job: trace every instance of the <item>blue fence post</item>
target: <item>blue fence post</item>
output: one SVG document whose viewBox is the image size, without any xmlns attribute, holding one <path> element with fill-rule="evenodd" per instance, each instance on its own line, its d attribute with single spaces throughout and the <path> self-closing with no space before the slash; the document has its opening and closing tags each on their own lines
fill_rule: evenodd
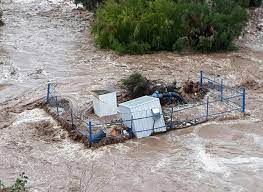
<svg viewBox="0 0 263 192">
<path fill-rule="evenodd" d="M 173 123 L 173 106 L 172 106 L 171 110 L 170 123 L 171 121 L 170 128 L 174 128 Z"/>
<path fill-rule="evenodd" d="M 59 116 L 58 104 L 58 100 L 56 95 L 56 103 L 57 115 Z"/>
<path fill-rule="evenodd" d="M 200 71 L 200 87 L 203 88 L 203 71 Z"/>
<path fill-rule="evenodd" d="M 48 83 L 47 95 L 46 99 L 46 103 L 49 103 L 49 99 L 50 93 L 51 83 Z"/>
<path fill-rule="evenodd" d="M 209 114 L 209 97 L 207 97 L 206 108 L 206 120 L 208 120 Z"/>
<path fill-rule="evenodd" d="M 245 88 L 243 88 L 242 95 L 242 112 L 245 113 L 246 107 L 246 95 Z"/>
<path fill-rule="evenodd" d="M 88 122 L 89 134 L 89 141 L 91 145 L 92 143 L 93 138 L 92 131 L 92 125 L 91 121 Z"/>
<path fill-rule="evenodd" d="M 221 96 L 220 94 L 221 102 L 223 101 L 224 94 L 223 96 L 224 92 L 224 86 L 223 79 L 221 79 L 221 85 L 220 90 Z"/>
</svg>

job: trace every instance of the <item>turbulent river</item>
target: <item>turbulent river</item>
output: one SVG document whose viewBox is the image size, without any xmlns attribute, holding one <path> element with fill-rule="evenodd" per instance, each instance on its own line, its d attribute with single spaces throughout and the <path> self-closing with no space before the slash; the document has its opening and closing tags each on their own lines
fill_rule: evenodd
<svg viewBox="0 0 263 192">
<path fill-rule="evenodd" d="M 244 191 L 263 192 L 263 184 L 263 57 L 263 31 L 251 32 L 247 33 L 240 41 L 241 49 L 235 52 L 206 55 L 202 54 L 187 54 L 181 55 L 163 52 L 151 55 L 135 56 L 126 55 L 122 56 L 96 48 L 90 33 L 90 26 L 93 19 L 92 14 L 83 11 L 67 0 L 1 0 L 0 5 L 4 15 L 5 26 L 0 28 L 0 180 L 4 181 L 6 185 L 11 185 L 21 172 L 25 172 L 29 177 L 28 187 L 32 191 L 145 191 L 153 192 L 167 191 Z M 56 82 L 63 94 L 72 99 L 77 107 L 83 108 L 90 99 L 90 90 L 96 88 L 103 88 L 114 87 L 120 79 L 136 70 L 140 71 L 150 79 L 162 79 L 167 81 L 175 79 L 184 80 L 188 78 L 195 78 L 200 70 L 213 74 L 220 74 L 235 87 L 247 81 L 247 109 L 249 115 L 235 120 L 213 121 L 197 126 L 143 139 L 134 140 L 121 144 L 107 146 L 94 150 L 85 148 L 83 144 L 72 141 L 49 115 L 40 109 L 24 110 L 23 105 L 43 97 L 46 93 L 47 81 Z M 258 23 L 263 23 L 262 8 L 258 8 L 255 14 L 261 15 L 254 20 L 250 27 L 255 30 Z M 49 122 L 49 134 L 40 127 L 43 122 Z"/>
</svg>

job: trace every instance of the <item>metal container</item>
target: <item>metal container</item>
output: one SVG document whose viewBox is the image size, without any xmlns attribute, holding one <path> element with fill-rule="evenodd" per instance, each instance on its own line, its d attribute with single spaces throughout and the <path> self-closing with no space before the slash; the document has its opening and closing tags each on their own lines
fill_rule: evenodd
<svg viewBox="0 0 263 192">
<path fill-rule="evenodd" d="M 106 116 L 113 115 L 117 114 L 117 100 L 116 93 L 115 91 L 99 90 L 95 90 L 91 92 L 95 93 L 93 95 L 93 106 L 95 114 L 99 116 L 100 117 Z"/>
<path fill-rule="evenodd" d="M 118 110 L 121 116 L 124 123 L 127 127 L 131 128 L 134 134 L 137 138 L 141 138 L 150 136 L 152 133 L 157 132 L 162 132 L 166 131 L 166 128 L 163 115 L 162 110 L 160 103 L 159 98 L 157 98 L 149 96 L 145 96 L 132 100 L 119 104 L 119 106 Z"/>
</svg>

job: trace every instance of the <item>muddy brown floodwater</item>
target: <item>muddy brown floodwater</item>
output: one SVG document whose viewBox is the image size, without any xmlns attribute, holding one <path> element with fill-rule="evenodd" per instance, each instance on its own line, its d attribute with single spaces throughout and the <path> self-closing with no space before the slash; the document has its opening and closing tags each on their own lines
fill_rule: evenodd
<svg viewBox="0 0 263 192">
<path fill-rule="evenodd" d="M 163 52 L 150 55 L 136 56 L 119 56 L 109 51 L 104 51 L 96 48 L 90 34 L 90 27 L 92 20 L 92 14 L 78 10 L 69 0 L 1 0 L 0 4 L 4 14 L 4 21 L 6 25 L 0 28 L 0 178 L 9 186 L 21 172 L 25 172 L 29 177 L 28 185 L 31 191 L 126 191 L 147 191 L 152 192 L 167 191 L 201 191 L 244 191 L 263 192 L 263 186 L 263 71 L 263 33 L 258 26 L 263 23 L 263 11 L 261 7 L 255 11 L 253 20 L 246 35 L 239 42 L 241 47 L 239 51 L 233 52 L 207 55 L 203 54 L 189 54 L 181 55 Z M 196 77 L 200 69 L 210 74 L 221 74 L 233 87 L 242 84 L 247 85 L 247 110 L 250 115 L 236 120 L 217 120 L 183 130 L 174 131 L 163 135 L 130 141 L 122 144 L 107 146 L 94 150 L 86 149 L 83 144 L 73 142 L 54 120 L 41 109 L 26 109 L 24 105 L 45 96 L 47 81 L 57 82 L 61 92 L 75 103 L 76 107 L 85 108 L 85 104 L 90 100 L 90 89 L 114 87 L 120 79 L 136 70 L 140 71 L 150 79 L 163 79 L 170 82 L 174 79 L 183 80 Z"/>
</svg>

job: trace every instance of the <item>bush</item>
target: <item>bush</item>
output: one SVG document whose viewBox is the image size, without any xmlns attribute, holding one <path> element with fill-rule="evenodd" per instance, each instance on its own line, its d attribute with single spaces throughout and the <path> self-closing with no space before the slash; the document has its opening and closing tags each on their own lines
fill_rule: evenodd
<svg viewBox="0 0 263 192">
<path fill-rule="evenodd" d="M 181 37 L 180 39 L 179 37 L 173 45 L 172 49 L 179 52 L 184 51 L 182 50 L 188 47 L 187 44 L 188 46 L 188 41 L 187 37 Z"/>
<path fill-rule="evenodd" d="M 122 86 L 128 90 L 128 94 L 133 98 L 135 98 L 143 96 L 148 94 L 148 82 L 147 78 L 146 78 L 141 74 L 137 72 L 136 72 L 132 74 L 127 78 L 122 80 Z"/>
<path fill-rule="evenodd" d="M 170 51 L 173 50 L 181 51 L 186 48 L 190 47 L 194 50 L 205 52 L 224 50 L 228 49 L 233 46 L 233 40 L 239 36 L 247 21 L 247 13 L 245 9 L 241 7 L 239 3 L 233 0 L 213 0 L 212 4 L 208 4 L 206 0 L 186 0 L 182 1 L 160 0 L 154 0 L 150 1 L 144 0 L 109 0 L 96 11 L 96 18 L 93 27 L 92 32 L 95 36 L 96 42 L 101 48 L 110 48 L 120 53 L 130 53 L 135 54 L 148 53 L 153 51 L 166 50 Z"/>
<path fill-rule="evenodd" d="M 14 184 L 10 187 L 5 187 L 5 186 L 1 180 L 0 181 L 0 191 L 11 192 L 26 192 L 26 186 L 28 178 L 25 174 L 24 171 L 23 173 L 19 175 L 19 176 L 16 180 Z"/>
<path fill-rule="evenodd" d="M 186 48 L 192 47 L 192 49 L 204 52 L 229 49 L 234 46 L 232 42 L 240 33 L 247 20 L 247 12 L 241 7 L 258 6 L 262 5 L 262 0 L 212 0 L 210 4 L 205 0 L 148 0 L 110 0 L 97 11 L 96 20 L 92 30 L 98 45 L 102 48 L 110 48 L 120 53 L 129 53 L 134 54 L 149 53 L 153 51 L 164 50 L 172 50 L 181 51 Z M 96 10 L 98 6 L 104 2 L 104 0 L 75 0 L 75 3 L 82 3 L 88 10 Z"/>
<path fill-rule="evenodd" d="M 75 4 L 81 4 L 86 8 L 91 11 L 95 11 L 99 6 L 100 5 L 105 1 L 103 0 L 74 0 Z M 257 7 L 261 6 L 262 2 L 262 0 L 232 0 L 237 3 L 243 7 Z M 181 3 L 206 3 L 206 0 L 173 0 L 174 2 Z"/>
</svg>

